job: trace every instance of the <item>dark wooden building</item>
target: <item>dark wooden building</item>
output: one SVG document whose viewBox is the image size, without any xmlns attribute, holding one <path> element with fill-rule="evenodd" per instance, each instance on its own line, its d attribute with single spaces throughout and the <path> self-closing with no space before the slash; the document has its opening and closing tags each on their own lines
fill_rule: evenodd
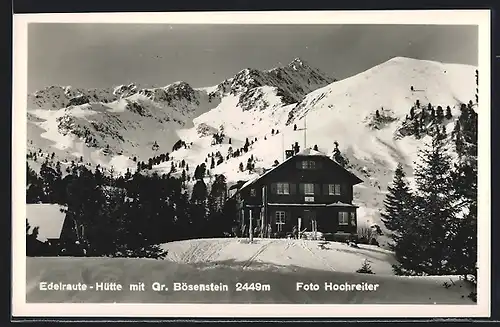
<svg viewBox="0 0 500 327">
<path fill-rule="evenodd" d="M 238 219 L 243 230 L 247 231 L 252 218 L 252 229 L 257 231 L 256 237 L 268 236 L 283 237 L 291 234 L 295 225 L 298 231 L 318 231 L 328 235 L 337 233 L 355 235 L 357 231 L 356 205 L 353 204 L 353 186 L 362 182 L 362 180 L 322 153 L 311 149 L 307 149 L 299 152 L 297 144 L 294 150 L 286 150 L 286 160 L 256 178 L 240 186 L 234 195 L 237 202 L 238 214 Z"/>
</svg>

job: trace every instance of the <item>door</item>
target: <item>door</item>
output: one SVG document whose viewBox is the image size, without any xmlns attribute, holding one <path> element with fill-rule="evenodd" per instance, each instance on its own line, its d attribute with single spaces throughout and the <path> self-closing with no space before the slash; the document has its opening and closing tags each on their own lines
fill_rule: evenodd
<svg viewBox="0 0 500 327">
<path fill-rule="evenodd" d="M 313 232 L 317 231 L 317 227 L 316 212 L 313 210 L 305 210 L 304 213 L 304 227 L 307 228 L 308 231 L 313 231 Z"/>
</svg>

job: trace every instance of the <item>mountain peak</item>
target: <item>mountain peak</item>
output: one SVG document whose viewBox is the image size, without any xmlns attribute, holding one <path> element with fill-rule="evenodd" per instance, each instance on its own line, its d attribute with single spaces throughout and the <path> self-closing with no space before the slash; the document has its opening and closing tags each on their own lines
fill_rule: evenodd
<svg viewBox="0 0 500 327">
<path fill-rule="evenodd" d="M 388 62 L 422 62 L 422 60 L 417 59 L 409 57 L 399 56 L 397 56 L 392 58 L 388 60 L 386 61 Z"/>
<path fill-rule="evenodd" d="M 307 67 L 308 65 L 306 61 L 299 57 L 297 57 L 291 61 L 288 66 L 293 68 L 302 67 Z"/>
</svg>

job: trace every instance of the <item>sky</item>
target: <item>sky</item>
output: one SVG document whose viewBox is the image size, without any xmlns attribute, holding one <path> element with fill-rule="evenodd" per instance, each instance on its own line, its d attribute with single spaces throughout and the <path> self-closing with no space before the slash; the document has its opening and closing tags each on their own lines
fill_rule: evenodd
<svg viewBox="0 0 500 327">
<path fill-rule="evenodd" d="M 213 86 L 247 68 L 264 70 L 287 64 L 297 57 L 337 79 L 341 79 L 354 75 L 397 56 L 461 64 L 478 65 L 478 30 L 476 26 L 422 25 L 180 25 L 146 24 L 30 23 L 28 27 L 28 93 L 53 85 L 68 85 L 85 88 L 100 88 L 132 83 L 154 86 L 164 86 L 177 81 L 184 81 L 195 87 Z"/>
</svg>

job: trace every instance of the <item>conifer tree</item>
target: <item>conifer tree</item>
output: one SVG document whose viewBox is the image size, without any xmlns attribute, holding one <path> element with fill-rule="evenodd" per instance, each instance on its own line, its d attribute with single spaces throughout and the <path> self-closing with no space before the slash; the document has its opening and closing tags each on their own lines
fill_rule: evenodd
<svg viewBox="0 0 500 327">
<path fill-rule="evenodd" d="M 438 122 L 442 122 L 443 118 L 444 118 L 444 114 L 443 110 L 441 106 L 438 106 L 437 109 L 436 114 Z"/>
<path fill-rule="evenodd" d="M 412 212 L 413 198 L 402 166 L 399 162 L 397 166 L 392 184 L 388 186 L 388 193 L 384 201 L 384 212 L 381 213 L 381 218 L 385 226 L 394 233 L 393 240 L 398 241 L 398 235 L 403 234 L 407 228 L 409 223 L 413 219 Z"/>
<path fill-rule="evenodd" d="M 452 118 L 452 115 L 450 106 L 447 106 L 446 110 L 446 114 L 445 116 L 447 120 L 448 118 L 448 120 Z"/>
<path fill-rule="evenodd" d="M 198 179 L 193 188 L 191 199 L 191 207 L 190 212 L 192 228 L 192 232 L 194 237 L 200 237 L 204 236 L 204 229 L 206 224 L 206 220 L 208 212 L 207 195 L 207 189 L 206 185 L 202 179 Z"/>
<path fill-rule="evenodd" d="M 249 158 L 247 162 L 246 170 L 247 169 L 250 173 L 253 169 L 253 167 L 251 158 Z"/>
<path fill-rule="evenodd" d="M 222 220 L 223 207 L 226 201 L 226 194 L 227 190 L 226 177 L 223 175 L 216 175 L 213 183 L 212 183 L 210 192 L 208 196 L 208 209 L 209 213 L 208 221 L 208 225 L 210 229 L 210 236 L 222 236 L 224 231 L 229 230 L 231 226 L 225 226 Z"/>
<path fill-rule="evenodd" d="M 417 139 L 420 138 L 420 123 L 418 119 L 416 119 L 413 121 L 412 128 L 413 133 Z"/>
<path fill-rule="evenodd" d="M 30 167 L 27 161 L 26 165 L 26 169 L 27 175 L 26 180 L 27 184 L 26 195 L 26 203 L 35 203 L 42 202 L 45 197 L 43 191 L 43 187 L 40 179 L 37 174 L 34 170 L 30 168 Z"/>
<path fill-rule="evenodd" d="M 198 173 L 197 175 L 195 171 L 195 178 L 198 179 L 203 179 L 205 177 L 206 171 L 206 167 L 205 163 L 203 163 L 199 166 Z"/>
<path fill-rule="evenodd" d="M 40 171 L 40 177 L 42 184 L 42 189 L 45 196 L 45 200 L 49 203 L 58 203 L 56 193 L 53 186 L 57 183 L 58 175 L 56 171 L 51 167 L 50 163 L 46 160 L 41 166 Z"/>
<path fill-rule="evenodd" d="M 456 221 L 455 197 L 454 187 L 451 172 L 451 157 L 447 150 L 446 135 L 437 128 L 431 143 L 419 153 L 420 162 L 415 169 L 415 174 L 418 197 L 415 214 L 420 230 L 419 236 L 423 237 L 419 254 L 421 260 L 417 272 L 431 274 L 441 274 L 449 272 L 448 262 L 452 251 L 449 238 L 449 231 L 453 229 Z"/>
<path fill-rule="evenodd" d="M 44 250 L 46 249 L 46 244 L 41 242 L 37 239 L 39 232 L 39 226 L 34 226 L 36 227 L 30 228 L 32 227 L 29 223 L 27 218 L 26 221 L 26 256 L 30 257 L 35 256 L 40 256 L 46 254 Z"/>
<path fill-rule="evenodd" d="M 334 142 L 335 148 L 333 152 L 333 158 L 335 162 L 336 162 L 343 167 L 347 167 L 348 163 L 348 162 L 347 158 L 343 156 L 338 147 L 339 145 L 337 141 Z"/>
<path fill-rule="evenodd" d="M 452 173 L 454 186 L 458 197 L 457 205 L 458 209 L 463 213 L 457 222 L 456 229 L 452 239 L 454 252 L 452 257 L 451 264 L 455 269 L 455 273 L 466 276 L 469 274 L 476 276 L 477 252 L 477 178 L 478 171 L 477 162 L 477 115 L 473 109 L 469 108 L 462 108 L 460 117 L 456 122 L 455 128 L 452 134 L 455 140 L 455 149 L 458 155 L 458 161 L 455 165 Z"/>
<path fill-rule="evenodd" d="M 127 168 L 127 170 L 124 176 L 126 180 L 127 179 L 130 179 L 132 176 L 131 172 L 129 168 Z"/>
<path fill-rule="evenodd" d="M 244 152 L 248 152 L 248 149 L 250 145 L 249 140 L 247 137 L 243 148 Z"/>
</svg>

